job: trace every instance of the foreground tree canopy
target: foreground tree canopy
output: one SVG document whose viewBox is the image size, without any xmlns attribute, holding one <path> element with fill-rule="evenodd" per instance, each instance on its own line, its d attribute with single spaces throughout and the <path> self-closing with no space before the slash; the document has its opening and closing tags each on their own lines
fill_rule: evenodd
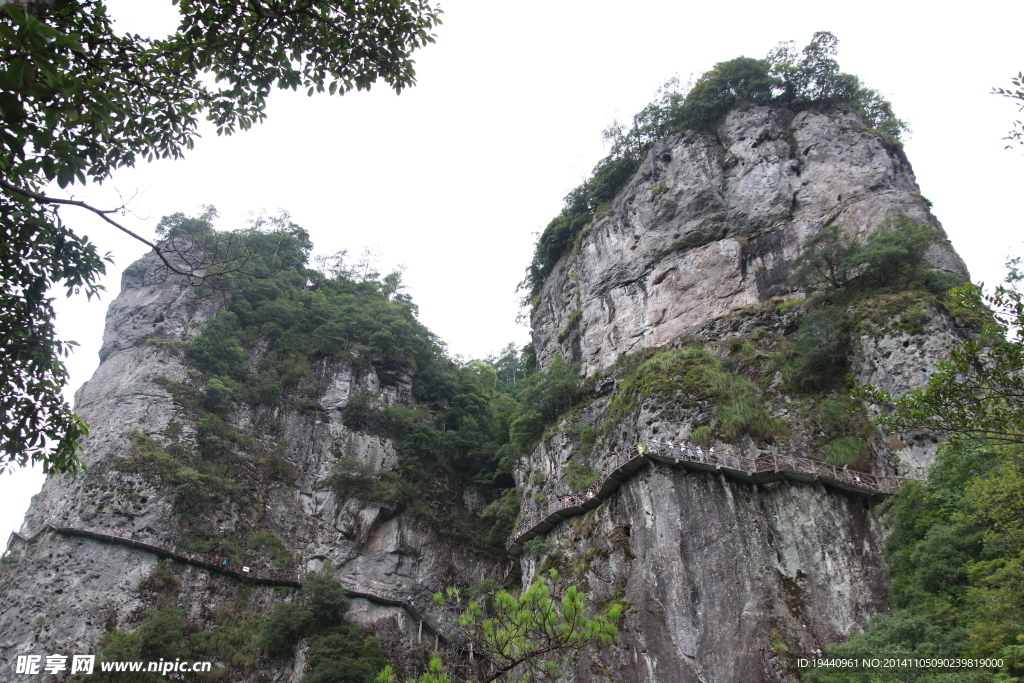
<svg viewBox="0 0 1024 683">
<path fill-rule="evenodd" d="M 425 673 L 418 679 L 407 679 L 405 683 L 450 683 L 453 679 L 489 683 L 500 679 L 512 682 L 560 680 L 581 655 L 612 645 L 618 638 L 617 623 L 622 615 L 624 604 L 614 601 L 592 617 L 586 616 L 587 596 L 574 585 L 563 586 L 555 570 L 539 576 L 518 597 L 504 590 L 494 590 L 496 582 L 492 579 L 469 590 L 477 596 L 464 601 L 461 589 L 450 587 L 433 597 L 441 610 L 461 612 L 456 619 L 464 648 L 468 647 L 480 661 L 448 662 L 447 670 L 437 653 L 432 657 Z M 398 677 L 390 665 L 377 676 L 378 683 L 397 683 Z"/>
<path fill-rule="evenodd" d="M 0 318 L 0 403 L 4 418 L 0 430 L 0 472 L 11 464 L 41 461 L 50 472 L 77 471 L 76 442 L 87 430 L 59 394 L 68 377 L 62 361 L 69 344 L 56 338 L 49 288 L 58 284 L 71 293 L 97 294 L 105 260 L 93 245 L 63 224 L 57 209 L 72 204 L 94 211 L 119 229 L 111 214 L 71 199 L 48 196 L 43 190 L 53 180 L 62 188 L 89 181 L 104 182 L 118 167 L 133 166 L 139 159 L 176 158 L 193 147 L 200 118 L 214 122 L 220 135 L 246 129 L 266 117 L 266 99 L 274 87 L 340 94 L 382 81 L 399 92 L 416 82 L 410 53 L 433 40 L 431 30 L 438 24 L 440 11 L 425 0 L 305 0 L 255 0 L 245 3 L 222 0 L 177 0 L 182 20 L 176 33 L 160 40 L 116 34 L 104 3 L 93 0 L 51 0 L 38 2 L 8 2 L 0 7 Z M 168 259 L 167 266 L 200 278 L 212 263 L 184 263 Z"/>
<path fill-rule="evenodd" d="M 1024 72 L 1018 72 L 1017 76 L 1011 79 L 1012 86 L 1017 89 L 1009 89 L 998 87 L 993 88 L 993 93 L 1014 100 L 1018 107 L 1018 112 L 1024 111 Z M 1016 119 L 1010 132 L 1004 139 L 1017 144 L 1024 144 L 1024 123 Z M 1013 144 L 1008 144 L 1007 149 L 1011 148 Z"/>
</svg>

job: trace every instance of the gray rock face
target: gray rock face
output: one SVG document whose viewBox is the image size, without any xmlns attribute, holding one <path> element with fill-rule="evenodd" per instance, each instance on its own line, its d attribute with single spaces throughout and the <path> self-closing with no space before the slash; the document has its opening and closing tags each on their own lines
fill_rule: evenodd
<svg viewBox="0 0 1024 683">
<path fill-rule="evenodd" d="M 629 604 L 620 627 L 621 644 L 581 663 L 573 672 L 572 681 L 596 681 L 604 667 L 614 672 L 615 679 L 628 682 L 703 681 L 767 682 L 791 680 L 795 660 L 840 639 L 888 606 L 881 551 L 885 533 L 874 511 L 877 500 L 843 493 L 812 484 L 778 482 L 755 488 L 715 473 L 691 472 L 670 465 L 652 464 L 628 479 L 607 503 L 548 532 L 549 548 L 539 557 L 522 558 L 524 582 L 553 567 L 586 590 L 593 605 L 619 599 Z M 610 462 L 647 437 L 685 439 L 695 426 L 711 420 L 707 406 L 644 403 L 636 419 L 620 425 L 613 436 L 587 453 L 580 448 L 578 433 L 583 425 L 598 425 L 607 417 L 608 399 L 596 399 L 536 448 L 522 477 L 525 518 L 546 502 L 571 493 L 564 476 L 569 463 L 585 464 L 600 472 L 608 471 Z M 747 454 L 803 454 L 813 439 L 811 423 L 801 420 L 798 407 L 777 396 L 770 401 L 774 414 L 790 419 L 791 438 L 768 444 L 743 440 L 735 444 L 716 443 L 718 450 L 737 449 Z"/>
<path fill-rule="evenodd" d="M 792 292 L 787 283 L 791 263 L 807 239 L 832 223 L 860 236 L 902 215 L 939 228 L 917 186 L 910 165 L 901 150 L 866 128 L 854 112 L 827 115 L 760 107 L 730 114 L 716 135 L 679 134 L 657 142 L 629 185 L 595 221 L 576 254 L 563 257 L 545 284 L 532 320 L 533 341 L 541 367 L 546 367 L 557 354 L 581 362 L 587 375 L 611 366 L 618 356 L 646 347 L 664 345 L 686 330 L 738 308 Z M 948 243 L 934 245 L 925 256 L 933 267 L 966 276 L 966 266 Z M 580 313 L 575 331 L 558 339 L 577 309 Z"/>
<path fill-rule="evenodd" d="M 620 681 L 787 681 L 788 653 L 805 656 L 864 624 L 864 616 L 884 609 L 886 592 L 881 578 L 879 530 L 869 503 L 860 498 L 831 497 L 809 486 L 775 485 L 757 490 L 707 474 L 686 475 L 668 466 L 658 466 L 639 475 L 623 488 L 617 498 L 579 526 L 580 530 L 565 529 L 556 535 L 560 556 L 549 563 L 580 579 L 596 604 L 618 597 L 632 604 L 620 629 L 621 646 L 579 667 L 576 680 L 596 680 L 589 674 L 607 665 Z"/>
<path fill-rule="evenodd" d="M 322 362 L 313 385 L 300 388 L 318 403 L 321 410 L 285 410 L 236 404 L 227 420 L 241 432 L 255 436 L 265 452 L 273 453 L 284 440 L 288 445 L 283 455 L 293 474 L 267 480 L 252 479 L 260 454 L 237 447 L 238 481 L 249 481 L 257 499 L 258 527 L 275 534 L 298 561 L 298 571 L 320 570 L 331 561 L 335 576 L 350 588 L 413 599 L 435 623 L 446 620 L 429 612 L 431 593 L 453 584 L 470 585 L 501 569 L 444 539 L 432 529 L 388 505 L 338 497 L 323 483 L 337 460 L 350 457 L 376 469 L 392 470 L 398 459 L 391 441 L 345 428 L 339 410 L 353 393 L 373 391 L 382 405 L 413 405 L 410 376 L 380 376 L 373 367 L 353 361 Z M 126 270 L 121 293 L 109 308 L 101 364 L 92 379 L 78 392 L 76 410 L 89 422 L 92 434 L 84 444 L 83 457 L 90 470 L 84 475 L 51 477 L 33 501 L 21 533 L 34 536 L 49 522 L 103 532 L 139 532 L 147 542 L 178 538 L 180 531 L 172 486 L 117 467 L 132 455 L 133 432 L 164 443 L 170 430 L 179 429 L 184 442 L 195 436 L 194 421 L 157 379 L 193 383 L 180 351 L 218 310 L 217 299 L 195 299 L 189 289 L 174 280 L 148 280 L 156 261 L 147 257 Z M 146 552 L 84 538 L 45 533 L 29 546 L 18 541 L 19 557 L 0 570 L 0 680 L 56 680 L 51 675 L 19 676 L 13 670 L 18 654 L 89 654 L 110 626 L 133 631 L 153 602 L 141 585 L 156 565 L 157 558 Z M 396 660 L 411 671 L 421 664 L 425 650 L 415 644 L 416 626 L 403 609 L 354 599 L 352 617 L 375 631 Z M 208 629 L 218 606 L 237 598 L 237 581 L 194 567 L 176 567 L 181 588 L 177 600 L 193 623 Z M 225 534 L 249 521 L 238 506 L 222 505 L 202 519 Z M 260 673 L 264 681 L 300 680 L 305 659 L 300 652 L 293 665 L 277 663 Z M 268 611 L 280 597 L 271 587 L 254 587 L 247 598 L 257 611 Z M 246 560 L 255 567 L 270 567 L 270 555 L 254 550 Z"/>
<path fill-rule="evenodd" d="M 542 368 L 559 355 L 580 363 L 588 375 L 609 369 L 619 357 L 649 347 L 699 346 L 722 360 L 735 345 L 753 344 L 759 354 L 770 354 L 773 342 L 798 329 L 798 309 L 788 302 L 799 297 L 786 282 L 804 241 L 832 223 L 860 236 L 901 215 L 939 228 L 901 150 L 865 128 L 855 113 L 815 114 L 755 108 L 730 114 L 715 136 L 680 134 L 656 143 L 635 177 L 582 239 L 577 253 L 564 256 L 545 283 L 533 319 L 533 341 Z M 603 506 L 553 528 L 535 555 L 521 559 L 525 582 L 552 567 L 587 589 L 594 604 L 620 599 L 629 605 L 620 628 L 621 645 L 581 662 L 568 676 L 573 681 L 600 680 L 603 671 L 627 682 L 761 682 L 794 680 L 796 661 L 866 625 L 870 616 L 888 608 L 881 550 L 886 532 L 874 510 L 878 501 L 805 483 L 775 483 L 757 488 L 714 474 L 655 464 L 627 480 Z M 698 426 L 708 425 L 721 435 L 721 416 L 712 402 L 683 387 L 644 400 L 627 420 L 609 410 L 620 385 L 615 371 L 602 380 L 586 405 L 573 411 L 532 453 L 518 479 L 523 488 L 523 518 L 532 519 L 552 501 L 573 493 L 566 476 L 571 464 L 609 473 L 613 461 L 642 441 L 688 438 Z M 881 293 L 857 305 L 849 368 L 856 379 L 899 395 L 925 384 L 936 362 L 969 333 L 936 302 L 904 294 Z M 775 439 L 714 439 L 718 452 L 825 458 L 827 439 L 816 419 L 817 398 L 792 392 L 779 374 L 765 377 L 759 391 L 770 416 L 787 421 L 786 434 Z M 939 446 L 932 434 L 891 435 L 877 429 L 867 438 L 872 472 L 922 477 Z M 967 276 L 966 267 L 947 241 L 931 246 L 925 258 L 936 269 Z"/>
<path fill-rule="evenodd" d="M 859 383 L 869 384 L 889 392 L 896 397 L 925 386 L 936 364 L 943 361 L 956 344 L 969 338 L 972 333 L 947 312 L 929 302 L 919 302 L 916 306 L 906 309 L 893 319 L 882 322 L 865 322 L 849 367 Z M 933 463 L 938 450 L 939 442 L 935 434 L 924 430 L 889 436 L 887 445 L 891 456 L 879 464 L 889 472 L 924 479 L 928 466 Z M 872 407 L 872 413 L 877 414 L 877 409 Z"/>
<path fill-rule="evenodd" d="M 522 557 L 524 582 L 552 567 L 588 591 L 592 605 L 619 599 L 629 604 L 620 627 L 620 645 L 581 662 L 571 673 L 570 681 L 596 681 L 604 670 L 614 672 L 615 680 L 640 683 L 733 681 L 738 683 L 794 680 L 796 662 L 866 626 L 871 615 L 888 610 L 888 596 L 881 553 L 886 531 L 875 511 L 877 500 L 805 483 L 773 483 L 755 488 L 715 473 L 689 472 L 675 466 L 652 464 L 622 484 L 608 502 L 584 516 L 567 520 L 549 532 L 539 557 Z M 617 457 L 652 439 L 686 441 L 697 426 L 717 423 L 715 406 L 683 395 L 642 401 L 636 416 L 620 422 L 587 449 L 579 437 L 588 427 L 598 433 L 610 415 L 610 396 L 598 396 L 570 416 L 535 449 L 518 478 L 523 488 L 523 518 L 532 519 L 549 502 L 574 492 L 565 475 L 573 463 L 608 473 Z M 872 381 L 898 395 L 925 382 L 930 368 L 964 332 L 941 310 L 907 311 L 881 326 L 864 325 L 850 367 L 861 381 Z M 715 439 L 718 452 L 823 458 L 825 441 L 805 398 L 789 394 L 778 380 L 762 396 L 772 416 L 786 420 L 788 434 L 770 442 L 745 436 L 728 443 Z M 872 450 L 870 472 L 922 476 L 936 454 L 937 442 L 929 433 L 893 436 L 877 431 L 868 441 Z M 778 333 L 794 323 L 789 314 L 752 309 L 711 321 L 694 328 L 686 344 L 703 341 L 706 349 L 721 348 L 760 333 Z M 904 319 L 913 314 L 916 326 L 907 331 Z"/>
</svg>

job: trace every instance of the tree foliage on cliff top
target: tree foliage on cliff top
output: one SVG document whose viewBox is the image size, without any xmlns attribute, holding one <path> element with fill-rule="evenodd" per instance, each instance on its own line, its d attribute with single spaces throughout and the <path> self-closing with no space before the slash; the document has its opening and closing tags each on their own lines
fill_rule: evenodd
<svg viewBox="0 0 1024 683">
<path fill-rule="evenodd" d="M 654 142 L 672 132 L 689 130 L 712 133 L 730 111 L 757 105 L 785 106 L 797 111 L 812 109 L 827 110 L 844 104 L 856 108 L 869 126 L 896 139 L 907 129 L 906 124 L 894 116 L 890 103 L 877 92 L 864 86 L 856 76 L 841 72 L 835 57 L 838 40 L 829 32 L 818 32 L 802 51 L 797 52 L 791 43 L 782 43 L 764 59 L 742 57 L 720 63 L 700 77 L 687 94 L 678 91 L 678 81 L 670 81 L 659 91 L 658 98 L 633 117 L 633 126 L 627 131 L 619 124 L 612 125 L 604 134 L 612 144 L 610 153 L 596 165 L 590 178 L 567 194 L 562 212 L 550 222 L 537 241 L 533 258 L 520 288 L 528 292 L 523 305 L 528 305 L 538 294 L 555 265 L 593 221 L 600 206 L 611 201 L 632 178 Z"/>
</svg>

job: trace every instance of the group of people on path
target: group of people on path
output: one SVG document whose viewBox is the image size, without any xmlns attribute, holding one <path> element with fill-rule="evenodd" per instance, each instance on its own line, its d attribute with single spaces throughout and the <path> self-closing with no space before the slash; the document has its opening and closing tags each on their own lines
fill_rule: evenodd
<svg viewBox="0 0 1024 683">
<path fill-rule="evenodd" d="M 726 452 L 723 456 L 719 456 L 714 446 L 710 446 L 706 452 L 700 445 L 690 449 L 685 440 L 676 445 L 673 440 L 669 439 L 665 443 L 655 440 L 651 445 L 651 450 L 658 455 L 668 455 L 677 459 L 682 458 L 698 462 L 712 464 L 723 464 L 731 468 L 736 467 L 737 461 L 730 452 Z M 637 444 L 636 449 L 638 454 L 643 455 L 646 451 L 644 444 Z"/>
<path fill-rule="evenodd" d="M 592 489 L 584 492 L 580 492 L 564 497 L 562 501 L 566 507 L 573 507 L 581 505 L 585 502 L 594 498 L 595 494 Z"/>
</svg>

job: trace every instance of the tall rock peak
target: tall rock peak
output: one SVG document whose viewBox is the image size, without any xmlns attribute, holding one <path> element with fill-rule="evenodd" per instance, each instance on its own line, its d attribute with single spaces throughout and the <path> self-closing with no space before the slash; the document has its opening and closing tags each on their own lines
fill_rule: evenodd
<svg viewBox="0 0 1024 683">
<path fill-rule="evenodd" d="M 7 681 L 63 681 L 61 675 L 19 675 L 15 670 L 18 655 L 91 654 L 115 632 L 135 632 L 154 606 L 181 605 L 191 628 L 210 630 L 260 624 L 282 595 L 299 576 L 328 567 L 354 598 L 348 616 L 377 635 L 395 662 L 413 669 L 421 663 L 427 645 L 411 645 L 424 636 L 408 600 L 424 607 L 433 593 L 453 583 L 470 584 L 499 571 L 498 561 L 465 549 L 391 503 L 335 495 L 327 481 L 339 459 L 347 459 L 367 473 L 390 472 L 398 466 L 394 441 L 348 428 L 339 412 L 355 394 L 367 394 L 380 406 L 414 405 L 409 372 L 358 361 L 358 354 L 321 358 L 286 399 L 273 405 L 235 401 L 218 425 L 224 446 L 208 471 L 197 472 L 203 427 L 194 403 L 202 401 L 205 378 L 188 363 L 186 347 L 225 306 L 221 296 L 202 296 L 174 277 L 160 277 L 158 260 L 152 254 L 131 265 L 124 273 L 120 295 L 109 306 L 99 369 L 77 394 L 76 409 L 92 426 L 81 455 L 88 469 L 77 477 L 51 476 L 34 498 L 22 528 L 9 539 L 8 549 L 15 551 L 0 569 L 0 679 Z M 225 680 L 300 681 L 308 659 L 304 647 L 294 657 L 245 665 L 216 663 Z M 248 583 L 248 577 L 284 576 L 284 584 Z M 427 638 L 433 643 L 436 615 L 426 616 Z"/>
<path fill-rule="evenodd" d="M 572 254 L 563 256 L 545 283 L 532 317 L 533 341 L 540 367 L 548 367 L 556 354 L 581 363 L 586 375 L 608 368 L 620 355 L 670 342 L 685 331 L 739 308 L 794 293 L 788 282 L 792 263 L 806 240 L 828 225 L 838 225 L 853 234 L 863 235 L 900 216 L 940 228 L 919 188 L 901 146 L 867 127 L 854 111 L 799 112 L 777 107 L 757 107 L 730 113 L 715 134 L 679 133 L 656 142 L 631 182 L 595 220 Z M 947 242 L 933 245 L 926 256 L 931 266 L 967 277 L 967 267 Z"/>
</svg>

